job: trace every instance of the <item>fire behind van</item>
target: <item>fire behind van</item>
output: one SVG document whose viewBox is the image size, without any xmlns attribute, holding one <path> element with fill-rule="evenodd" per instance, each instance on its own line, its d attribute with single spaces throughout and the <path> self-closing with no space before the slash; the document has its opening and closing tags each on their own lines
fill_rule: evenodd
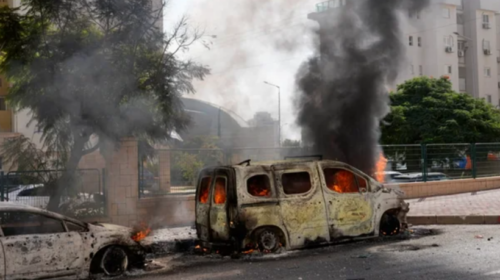
<svg viewBox="0 0 500 280">
<path fill-rule="evenodd" d="M 196 193 L 196 228 L 199 241 L 206 248 L 231 247 L 238 251 L 250 249 L 258 249 L 264 252 L 273 252 L 282 247 L 289 249 L 296 249 L 314 245 L 325 244 L 344 239 L 369 238 L 381 235 L 392 235 L 397 234 L 406 227 L 406 215 L 409 210 L 409 205 L 403 201 L 401 191 L 386 188 L 369 176 L 351 166 L 340 162 L 324 160 L 295 160 L 254 164 L 248 161 L 232 166 L 222 166 L 203 169 L 199 176 Z"/>
</svg>

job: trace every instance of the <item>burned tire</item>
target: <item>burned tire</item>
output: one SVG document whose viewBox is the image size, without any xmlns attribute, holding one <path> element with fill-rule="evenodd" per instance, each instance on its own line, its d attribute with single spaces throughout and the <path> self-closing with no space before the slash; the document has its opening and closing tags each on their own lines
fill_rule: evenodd
<svg viewBox="0 0 500 280">
<path fill-rule="evenodd" d="M 128 263 L 129 261 L 127 253 L 123 248 L 116 246 L 112 246 L 107 248 L 106 248 L 101 257 L 99 265 L 101 270 L 108 276 L 113 277 L 123 275 L 126 271 L 128 267 Z"/>
<path fill-rule="evenodd" d="M 387 214 L 384 214 L 381 220 L 380 227 L 380 236 L 394 236 L 399 234 L 400 230 L 400 221 L 394 215 L 385 213 Z"/>
<path fill-rule="evenodd" d="M 257 244 L 258 244 L 260 250 L 265 253 L 268 252 L 273 253 L 277 251 L 280 247 L 280 235 L 274 229 L 270 228 L 265 228 L 258 231 L 255 236 Z"/>
</svg>

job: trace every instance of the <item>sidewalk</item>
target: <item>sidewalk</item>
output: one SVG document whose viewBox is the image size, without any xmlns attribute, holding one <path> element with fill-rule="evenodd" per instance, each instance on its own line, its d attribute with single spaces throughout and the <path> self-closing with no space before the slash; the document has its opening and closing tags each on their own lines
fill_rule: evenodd
<svg viewBox="0 0 500 280">
<path fill-rule="evenodd" d="M 410 204 L 410 211 L 408 215 L 409 223 L 416 224 L 500 224 L 500 190 L 485 191 L 445 196 L 407 200 Z"/>
</svg>

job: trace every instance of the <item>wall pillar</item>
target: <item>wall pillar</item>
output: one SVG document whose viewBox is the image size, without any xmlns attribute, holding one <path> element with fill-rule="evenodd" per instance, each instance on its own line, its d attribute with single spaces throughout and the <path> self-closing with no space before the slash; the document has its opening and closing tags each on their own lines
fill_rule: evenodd
<svg viewBox="0 0 500 280">
<path fill-rule="evenodd" d="M 159 180 L 160 190 L 165 193 L 170 193 L 171 191 L 171 157 L 170 159 L 171 154 L 170 150 L 160 150 L 158 151 L 159 163 Z"/>
</svg>

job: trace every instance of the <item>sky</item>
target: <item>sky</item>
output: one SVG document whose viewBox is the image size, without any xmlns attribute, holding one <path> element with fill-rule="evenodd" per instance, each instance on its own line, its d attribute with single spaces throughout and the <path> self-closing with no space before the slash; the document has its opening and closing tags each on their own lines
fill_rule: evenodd
<svg viewBox="0 0 500 280">
<path fill-rule="evenodd" d="M 187 96 L 216 104 L 234 112 L 246 120 L 250 120 L 256 112 L 265 111 L 271 113 L 274 118 L 278 119 L 278 89 L 264 83 L 264 80 L 281 87 L 281 110 L 282 138 L 300 139 L 300 130 L 295 123 L 296 117 L 294 102 L 296 91 L 295 76 L 300 65 L 313 55 L 318 43 L 313 31 L 318 27 L 317 23 L 307 18 L 307 14 L 313 12 L 318 1 L 303 0 L 170 0 L 165 11 L 164 24 L 166 33 L 171 31 L 173 26 L 183 15 L 187 16 L 190 28 L 203 31 L 205 35 L 200 42 L 192 46 L 189 51 L 180 54 L 179 59 L 189 59 L 207 66 L 211 69 L 212 74 L 203 81 L 195 81 L 196 94 Z M 202 41 L 208 44 L 209 48 L 203 46 Z"/>
</svg>

